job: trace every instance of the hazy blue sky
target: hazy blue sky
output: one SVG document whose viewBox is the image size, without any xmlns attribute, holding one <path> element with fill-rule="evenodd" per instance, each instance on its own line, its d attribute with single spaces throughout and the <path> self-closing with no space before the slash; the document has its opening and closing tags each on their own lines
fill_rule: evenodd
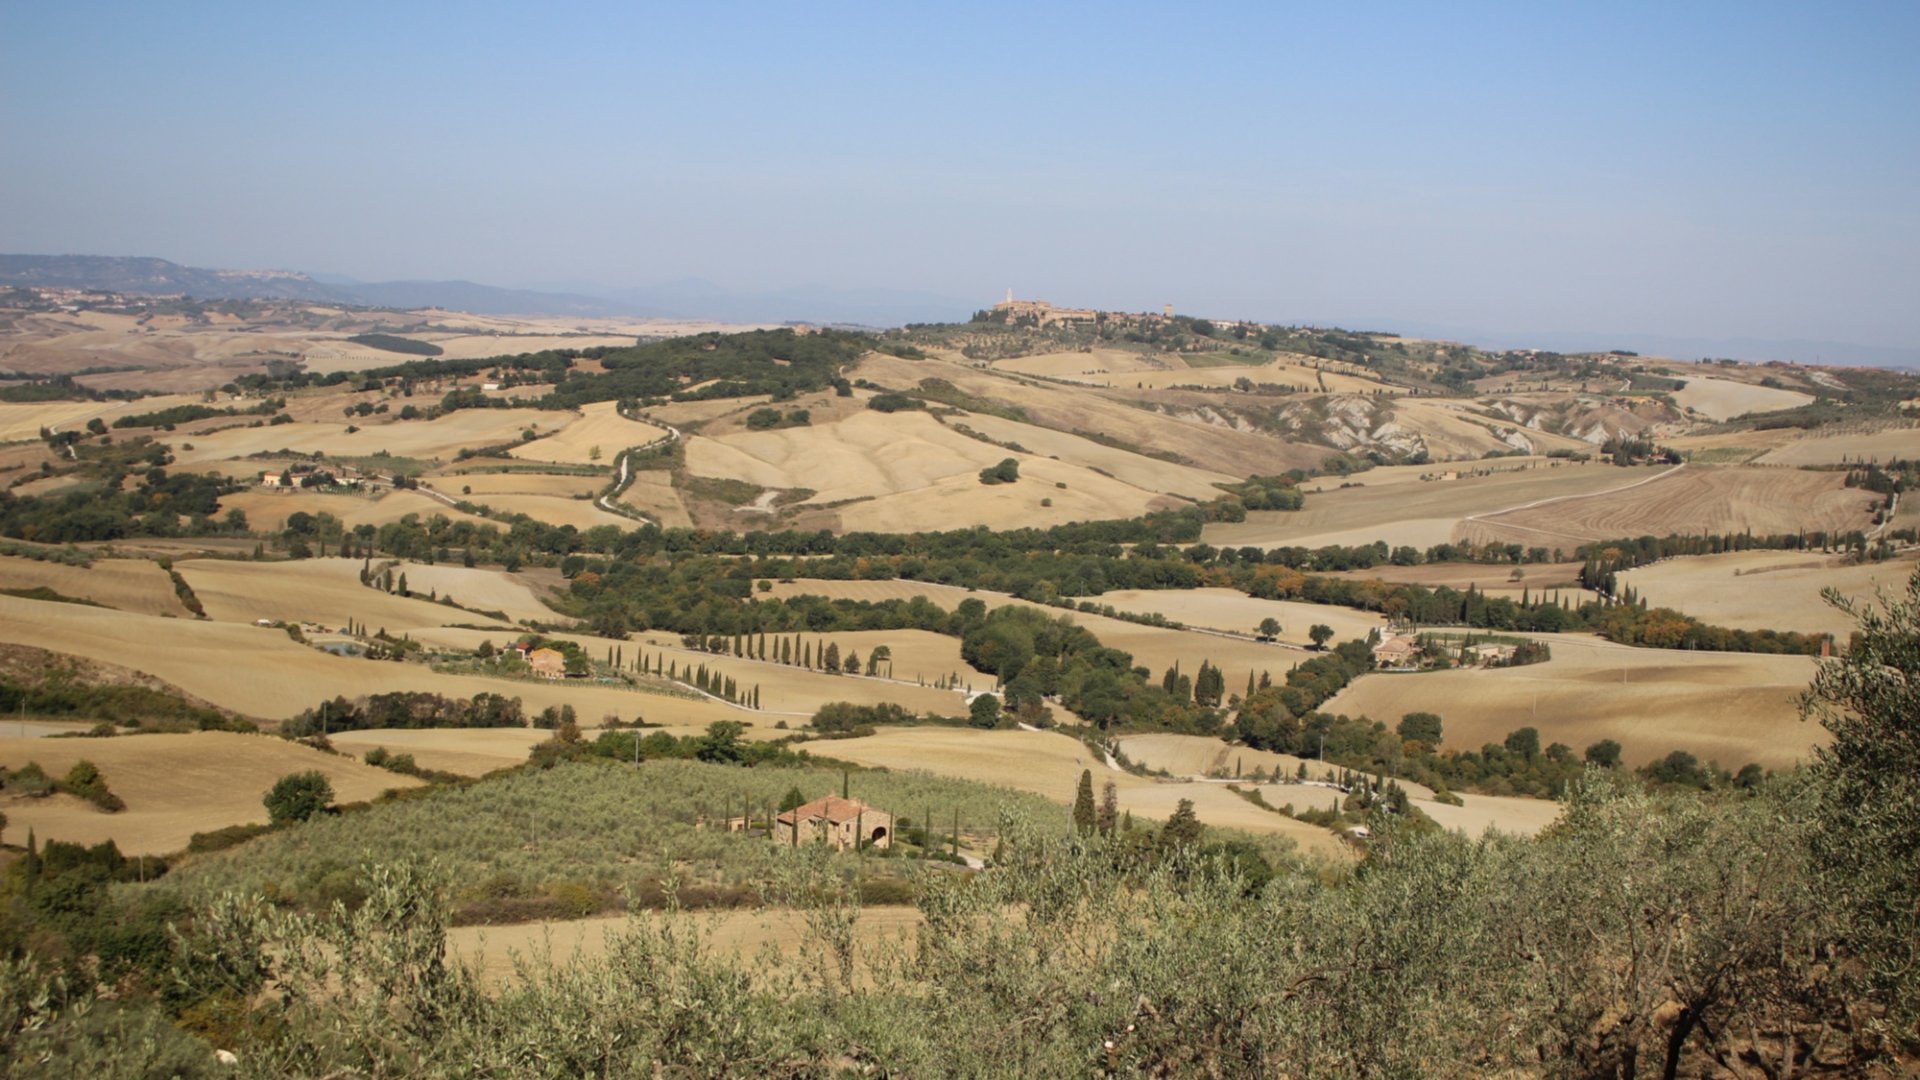
<svg viewBox="0 0 1920 1080">
<path fill-rule="evenodd" d="M 986 303 L 1007 288 L 1065 303 L 1291 319 L 1439 323 L 1488 328 L 1821 338 L 1910 347 L 1920 336 L 1920 4 L 1333 5 L 1071 6 L 748 4 L 644 5 L 54 4 L 4 0 L 0 14 L 0 251 L 157 255 L 196 265 L 314 269 L 370 279 L 458 277 L 509 285 L 577 280 L 631 286 L 696 275 L 745 290 L 804 283 L 923 289 Z"/>
</svg>

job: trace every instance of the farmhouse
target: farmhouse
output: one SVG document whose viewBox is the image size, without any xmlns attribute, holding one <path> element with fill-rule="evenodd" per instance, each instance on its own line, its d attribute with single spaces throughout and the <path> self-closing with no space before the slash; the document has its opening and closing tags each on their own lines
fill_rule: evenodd
<svg viewBox="0 0 1920 1080">
<path fill-rule="evenodd" d="M 534 649 L 526 655 L 527 662 L 535 673 L 549 679 L 561 679 L 565 673 L 565 657 L 557 650 L 549 648 Z"/>
<path fill-rule="evenodd" d="M 1373 647 L 1373 654 L 1376 664 L 1382 667 L 1402 667 L 1414 662 L 1422 652 L 1419 646 L 1412 638 L 1398 637 L 1389 637 Z"/>
<path fill-rule="evenodd" d="M 1509 644 L 1487 643 L 1470 646 L 1467 651 L 1480 664 L 1506 663 L 1512 661 L 1516 651 L 1516 646 Z"/>
<path fill-rule="evenodd" d="M 778 815 L 774 831 L 774 839 L 793 845 L 816 840 L 827 842 L 837 849 L 848 849 L 864 843 L 876 848 L 887 848 L 891 846 L 895 815 L 857 800 L 828 795 Z"/>
</svg>

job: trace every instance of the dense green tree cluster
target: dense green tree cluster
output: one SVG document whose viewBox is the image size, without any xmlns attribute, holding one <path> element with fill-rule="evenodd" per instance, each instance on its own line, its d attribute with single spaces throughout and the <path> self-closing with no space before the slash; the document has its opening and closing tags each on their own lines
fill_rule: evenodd
<svg viewBox="0 0 1920 1080">
<path fill-rule="evenodd" d="M 289 737 L 306 737 L 325 733 L 372 728 L 489 727 L 523 727 L 528 723 L 519 699 L 485 692 L 463 701 L 425 692 L 396 691 L 352 699 L 337 696 L 295 715 L 282 724 L 281 733 Z"/>
</svg>

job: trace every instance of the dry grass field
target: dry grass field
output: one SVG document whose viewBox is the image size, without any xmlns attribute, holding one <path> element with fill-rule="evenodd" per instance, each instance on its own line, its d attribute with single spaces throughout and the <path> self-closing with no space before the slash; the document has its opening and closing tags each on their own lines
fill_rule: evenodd
<svg viewBox="0 0 1920 1080">
<path fill-rule="evenodd" d="M 416 786 L 420 781 L 271 736 L 210 732 L 176 735 L 128 735 L 105 739 L 24 739 L 0 736 L 0 763 L 13 769 L 35 760 L 52 776 L 62 776 L 77 760 L 87 759 L 100 768 L 110 790 L 124 800 L 127 809 L 111 815 L 72 797 L 5 800 L 9 832 L 22 837 L 30 827 L 41 840 L 56 839 L 88 845 L 112 838 L 126 854 L 162 854 L 183 850 L 193 833 L 268 820 L 261 799 L 282 775 L 315 769 L 329 776 L 337 802 L 363 801 L 389 789 Z"/>
<path fill-rule="evenodd" d="M 285 450 L 303 454 L 322 453 L 332 457 L 370 456 L 382 451 L 398 457 L 431 460 L 451 459 L 460 449 L 517 441 L 525 429 L 547 432 L 556 430 L 575 419 L 571 413 L 518 408 L 514 409 L 465 409 L 428 421 L 400 421 L 362 426 L 355 433 L 347 433 L 347 423 L 298 422 L 274 426 L 234 427 L 185 439 L 176 445 L 176 459 L 182 467 L 247 457 L 255 453 Z M 189 440 L 194 446 L 190 451 L 183 446 Z"/>
<path fill-rule="evenodd" d="M 1290 837 L 1307 853 L 1335 855 L 1345 852 L 1344 844 L 1326 830 L 1259 808 L 1217 784 L 1157 781 L 1107 769 L 1083 744 L 1065 735 L 1050 732 L 934 727 L 885 729 L 874 736 L 823 743 L 823 752 L 855 763 L 898 770 L 914 770 L 1030 791 L 1065 805 L 1073 804 L 1081 771 L 1092 769 L 1097 789 L 1109 780 L 1115 783 L 1121 808 L 1143 821 L 1165 821 L 1183 798 L 1193 800 L 1199 819 L 1206 824 Z"/>
<path fill-rule="evenodd" d="M 484 927 L 456 927 L 448 933 L 449 953 L 476 968 L 485 982 L 498 987 L 512 981 L 517 974 L 516 957 L 543 971 L 574 959 L 593 960 L 606 955 L 610 935 L 618 935 L 629 923 L 629 915 Z M 644 914 L 635 917 L 657 920 L 673 919 L 680 932 L 699 935 L 717 957 L 750 961 L 766 956 L 780 962 L 806 959 L 801 948 L 809 933 L 804 915 L 789 908 Z M 853 931 L 856 950 L 856 970 L 864 970 L 867 950 L 897 948 L 910 956 L 915 935 L 925 922 L 918 909 L 910 906 L 863 905 Z"/>
<path fill-rule="evenodd" d="M 771 596 L 819 595 L 830 598 L 873 601 L 910 598 L 923 595 L 949 612 L 965 599 L 977 599 L 991 607 L 1013 604 L 1040 608 L 1054 615 L 1066 615 L 1096 635 L 1104 645 L 1132 653 L 1135 663 L 1148 666 L 1157 673 L 1177 663 L 1183 671 L 1192 672 L 1204 660 L 1222 668 L 1228 692 L 1243 692 L 1248 675 L 1266 671 L 1276 678 L 1311 656 L 1301 650 L 1200 631 L 1153 627 L 1097 615 L 1045 607 L 998 593 L 910 581 L 832 581 L 804 579 L 775 585 Z M 1325 613 L 1298 628 L 1287 626 L 1290 634 L 1317 621 L 1339 626 L 1336 620 L 1362 618 L 1350 609 L 1296 605 Z M 1093 602 L 1104 603 L 1105 597 L 1094 597 Z"/>
<path fill-rule="evenodd" d="M 1530 545 L 1572 546 L 1589 541 L 1648 535 L 1737 533 L 1745 530 L 1762 535 L 1820 529 L 1836 531 L 1871 527 L 1872 493 L 1845 487 L 1842 473 L 1769 468 L 1689 466 L 1668 470 L 1645 484 L 1501 512 L 1476 514 L 1460 528 L 1461 535 L 1480 541 L 1491 539 Z"/>
<path fill-rule="evenodd" d="M 1621 743 L 1627 763 L 1639 765 L 1678 749 L 1735 770 L 1749 761 L 1776 768 L 1804 759 L 1810 747 L 1824 739 L 1823 728 L 1800 720 L 1794 701 L 1813 675 L 1814 661 L 1809 657 L 1637 649 L 1582 635 L 1529 635 L 1551 643 L 1552 660 L 1519 668 L 1366 675 L 1321 707 L 1325 712 L 1368 717 L 1391 725 L 1407 712 L 1427 710 L 1443 716 L 1445 748 L 1472 749 L 1500 741 L 1517 727 L 1536 726 L 1543 744 L 1562 742 L 1579 752 L 1605 737 Z"/>
<path fill-rule="evenodd" d="M 1866 433 L 1835 435 L 1799 439 L 1771 450 L 1757 460 L 1760 464 L 1793 466 L 1832 465 L 1866 460 L 1884 462 L 1894 458 L 1912 460 L 1920 457 L 1920 427 L 1890 429 Z"/>
<path fill-rule="evenodd" d="M 1834 633 L 1844 643 L 1855 621 L 1823 601 L 1821 593 L 1828 586 L 1857 601 L 1870 601 L 1879 587 L 1900 597 L 1920 562 L 1911 554 L 1882 562 L 1852 563 L 1841 556 L 1789 551 L 1750 551 L 1672 559 L 1625 572 L 1620 578 L 1653 606 L 1672 607 L 1709 623 L 1743 629 Z"/>
<path fill-rule="evenodd" d="M 1356 486 L 1310 494 L 1304 508 L 1298 511 L 1261 511 L 1249 513 L 1245 522 L 1209 525 L 1203 532 L 1203 541 L 1218 546 L 1297 546 L 1356 545 L 1383 541 L 1393 546 L 1410 545 L 1423 549 L 1455 539 L 1463 520 L 1469 515 L 1490 514 L 1549 498 L 1606 491 L 1634 484 L 1662 471 L 1655 468 L 1621 468 L 1609 465 L 1571 463 L 1488 475 L 1409 482 L 1401 469 L 1379 486 L 1369 482 L 1370 472 L 1349 479 Z M 1421 467 L 1427 475 L 1445 475 L 1443 468 Z"/>
<path fill-rule="evenodd" d="M 1217 771 L 1232 773 L 1237 766 L 1244 775 L 1260 767 L 1280 777 L 1295 777 L 1300 766 L 1305 765 L 1309 780 L 1325 775 L 1330 767 L 1319 761 L 1227 744 L 1217 739 L 1191 735 L 1153 734 L 1126 737 L 1120 740 L 1122 750 L 1132 762 L 1184 776 L 1204 776 Z M 1534 835 L 1559 817 L 1560 804 L 1549 800 L 1487 795 L 1461 795 L 1463 806 L 1434 802 L 1432 789 L 1409 781 L 1400 781 L 1417 807 L 1445 828 L 1477 836 L 1490 829 L 1517 835 Z M 1261 788 L 1268 804 L 1280 806 L 1335 808 L 1342 797 L 1336 789 L 1305 784 L 1273 783 Z"/>
<path fill-rule="evenodd" d="M 1742 414 L 1770 412 L 1798 407 L 1815 400 L 1812 394 L 1708 377 L 1686 376 L 1685 386 L 1672 394 L 1675 402 L 1713 420 L 1726 420 Z"/>
<path fill-rule="evenodd" d="M 586 405 L 578 417 L 554 434 L 512 449 L 510 455 L 525 460 L 585 465 L 603 464 L 610 468 L 613 460 L 621 450 L 650 443 L 668 435 L 666 430 L 651 424 L 628 420 L 620 416 L 614 401 Z"/>
<path fill-rule="evenodd" d="M 326 494 L 304 491 L 278 491 L 255 488 L 223 496 L 220 501 L 221 514 L 233 509 L 242 509 L 252 530 L 277 532 L 285 528 L 286 520 L 296 512 L 332 514 L 349 528 L 364 524 L 377 526 L 399 521 L 411 513 L 424 521 L 437 515 L 478 525 L 495 525 L 487 519 L 458 510 L 420 492 L 405 490 L 391 490 L 376 497 L 348 494 Z"/>
<path fill-rule="evenodd" d="M 150 615 L 172 615 L 186 618 L 189 614 L 176 596 L 169 577 L 156 563 L 141 559 L 101 559 L 86 567 L 74 566 L 9 556 L 0 556 L 0 589 L 27 589 L 44 586 L 66 596 L 90 600 L 116 609 Z"/>
</svg>

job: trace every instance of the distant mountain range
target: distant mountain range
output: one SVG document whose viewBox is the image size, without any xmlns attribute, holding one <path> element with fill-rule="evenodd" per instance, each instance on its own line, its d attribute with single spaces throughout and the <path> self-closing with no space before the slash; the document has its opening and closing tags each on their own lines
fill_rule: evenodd
<svg viewBox="0 0 1920 1080">
<path fill-rule="evenodd" d="M 891 289 L 837 289 L 811 285 L 770 292 L 733 292 L 706 281 L 683 280 L 652 287 L 621 289 L 588 284 L 555 291 L 505 288 L 464 281 L 412 281 L 364 282 L 338 275 L 276 270 L 232 270 L 189 267 L 152 257 L 0 254 L 0 285 L 100 290 L 133 295 L 185 294 L 207 299 L 286 299 L 405 309 L 430 307 L 490 315 L 617 316 L 704 319 L 729 322 L 800 322 L 889 326 L 906 323 L 965 320 L 977 304 L 933 294 Z"/>
</svg>

